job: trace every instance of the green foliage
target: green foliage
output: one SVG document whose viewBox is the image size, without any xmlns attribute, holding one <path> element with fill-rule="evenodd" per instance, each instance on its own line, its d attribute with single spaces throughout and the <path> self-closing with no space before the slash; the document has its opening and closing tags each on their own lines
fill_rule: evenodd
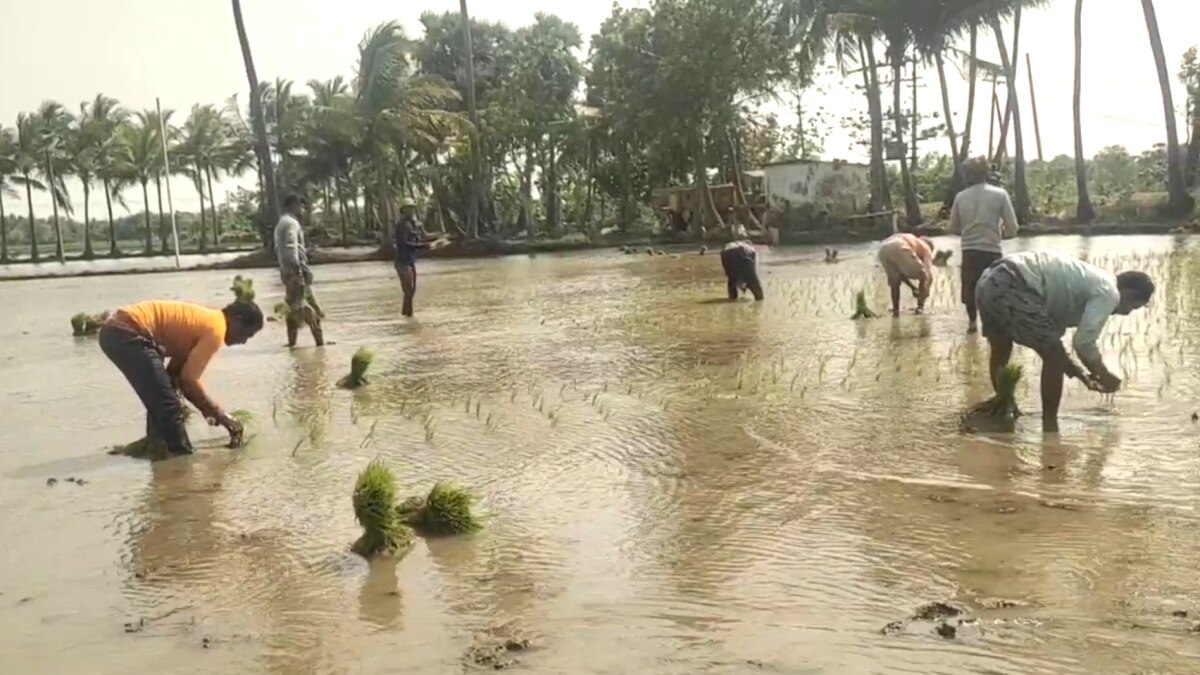
<svg viewBox="0 0 1200 675">
<path fill-rule="evenodd" d="M 382 460 L 376 460 L 371 462 L 358 476 L 352 498 L 355 515 L 364 532 L 352 547 L 353 552 L 368 558 L 383 555 L 394 555 L 401 552 L 412 542 L 412 531 L 399 517 L 394 505 L 396 488 L 394 475 Z"/>
</svg>

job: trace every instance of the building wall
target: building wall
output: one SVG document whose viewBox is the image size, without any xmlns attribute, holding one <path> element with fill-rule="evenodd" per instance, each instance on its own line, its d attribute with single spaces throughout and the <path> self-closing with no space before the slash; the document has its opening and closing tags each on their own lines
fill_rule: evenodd
<svg viewBox="0 0 1200 675">
<path fill-rule="evenodd" d="M 785 211 L 809 204 L 834 216 L 843 217 L 865 212 L 868 208 L 870 187 L 869 166 L 832 162 L 798 162 L 786 164 L 769 165 L 763 168 L 769 208 L 774 211 Z"/>
</svg>

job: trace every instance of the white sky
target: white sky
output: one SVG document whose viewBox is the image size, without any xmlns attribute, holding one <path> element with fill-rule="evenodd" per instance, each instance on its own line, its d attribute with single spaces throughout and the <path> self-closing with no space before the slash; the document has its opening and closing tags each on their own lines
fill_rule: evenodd
<svg viewBox="0 0 1200 675">
<path fill-rule="evenodd" d="M 222 103 L 234 92 L 245 101 L 246 80 L 229 3 L 221 0 L 121 0 L 119 13 L 115 3 L 90 0 L 0 0 L 0 123 L 12 127 L 19 112 L 34 109 L 44 99 L 57 99 L 73 110 L 99 92 L 118 98 L 129 109 L 154 108 L 155 98 L 184 115 L 193 103 Z M 367 29 L 387 19 L 399 19 L 414 37 L 420 34 L 418 18 L 423 11 L 457 11 L 458 0 L 421 0 L 406 3 L 378 0 L 242 0 L 259 79 L 288 78 L 301 84 L 310 79 L 352 75 L 358 42 Z M 1084 140 L 1089 155 L 1109 144 L 1123 144 L 1136 152 L 1166 139 L 1161 99 L 1139 0 L 1087 0 L 1085 7 Z M 1072 152 L 1071 104 L 1073 69 L 1073 0 L 1056 0 L 1049 8 L 1025 14 L 1020 51 L 1032 54 L 1043 142 L 1047 156 Z M 471 0 L 472 15 L 517 26 L 530 22 L 535 12 L 556 13 L 579 26 L 586 41 L 612 9 L 609 0 L 595 0 L 562 4 L 545 0 Z M 1183 111 L 1183 88 L 1174 78 L 1183 51 L 1200 40 L 1200 0 L 1155 0 L 1174 87 L 1176 109 Z M 837 120 L 843 112 L 862 105 L 861 96 L 848 89 L 808 102 L 825 104 Z M 855 160 L 863 158 L 836 129 L 826 143 L 827 156 Z M 198 199 L 186 179 L 173 181 L 177 209 L 195 210 Z M 956 70 L 949 69 L 959 127 L 965 112 L 966 87 Z M 1020 82 L 1024 115 L 1028 122 L 1027 155 L 1036 157 L 1024 70 Z M 976 138 L 986 143 L 987 105 L 981 86 Z M 994 37 L 981 33 L 981 57 L 997 62 Z M 942 108 L 935 87 L 921 93 L 922 110 Z M 937 138 L 922 149 L 946 152 L 947 141 Z M 9 199 L 6 210 L 23 212 L 23 202 Z M 49 204 L 35 196 L 35 207 L 43 214 Z M 1178 116 L 1181 139 L 1187 136 L 1181 111 Z"/>
</svg>

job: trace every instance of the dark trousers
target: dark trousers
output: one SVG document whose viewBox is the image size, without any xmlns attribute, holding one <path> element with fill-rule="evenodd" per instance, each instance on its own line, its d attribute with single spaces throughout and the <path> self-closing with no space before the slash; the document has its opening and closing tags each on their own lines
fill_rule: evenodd
<svg viewBox="0 0 1200 675">
<path fill-rule="evenodd" d="M 147 410 L 146 434 L 148 438 L 163 440 L 171 454 L 190 454 L 193 450 L 184 425 L 182 405 L 167 372 L 162 355 L 151 341 L 138 334 L 119 327 L 104 325 L 99 332 L 99 345 L 102 351 L 123 374 Z"/>
<path fill-rule="evenodd" d="M 758 276 L 756 256 L 751 248 L 739 247 L 724 250 L 721 254 L 721 261 L 727 280 L 728 296 L 730 300 L 738 299 L 740 286 L 745 286 L 753 295 L 757 301 L 763 300 L 764 296 L 762 286 Z"/>
<path fill-rule="evenodd" d="M 993 264 L 1002 258 L 1002 254 L 993 252 L 970 250 L 963 250 L 962 255 L 961 280 L 962 290 L 961 299 L 966 308 L 970 322 L 974 322 L 977 318 L 976 288 L 980 279 L 985 271 Z"/>
<path fill-rule="evenodd" d="M 403 300 L 402 315 L 406 317 L 412 317 L 414 313 L 413 304 L 417 286 L 417 273 L 414 265 L 400 263 L 396 263 L 395 266 L 401 285 L 403 294 Z"/>
</svg>

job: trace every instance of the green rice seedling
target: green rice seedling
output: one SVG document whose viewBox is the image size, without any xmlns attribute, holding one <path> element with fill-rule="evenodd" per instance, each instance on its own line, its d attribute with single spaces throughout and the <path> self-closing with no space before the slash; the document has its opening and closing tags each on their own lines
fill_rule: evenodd
<svg viewBox="0 0 1200 675">
<path fill-rule="evenodd" d="M 234 293 L 236 300 L 254 301 L 256 295 L 253 285 L 253 280 L 237 274 L 233 279 L 230 290 Z"/>
<path fill-rule="evenodd" d="M 352 357 L 350 374 L 338 381 L 337 386 L 347 389 L 356 389 L 369 383 L 366 373 L 374 358 L 374 352 L 369 348 L 364 346 L 359 348 Z"/>
<path fill-rule="evenodd" d="M 402 554 L 412 542 L 412 530 L 401 518 L 395 507 L 395 477 L 383 461 L 375 459 L 358 475 L 352 498 L 355 516 L 364 531 L 362 535 L 352 546 L 352 551 L 366 558 Z"/>
<path fill-rule="evenodd" d="M 435 484 L 426 497 L 414 497 L 407 499 L 396 507 L 397 517 L 421 535 L 428 537 L 444 537 L 471 533 L 480 530 L 483 524 L 473 510 L 475 498 L 471 493 L 451 483 L 441 482 Z"/>
<path fill-rule="evenodd" d="M 275 317 L 280 321 L 287 321 L 291 314 L 291 308 L 284 302 L 279 302 L 274 307 L 273 312 Z"/>
<path fill-rule="evenodd" d="M 871 319 L 879 318 L 879 315 L 872 311 L 867 304 L 865 293 L 864 291 L 859 291 L 855 298 L 856 308 L 855 313 L 850 317 L 854 320 Z"/>
<path fill-rule="evenodd" d="M 105 311 L 97 314 L 79 313 L 71 317 L 72 332 L 75 337 L 91 336 L 96 335 L 104 323 L 109 317 L 109 312 Z"/>
<path fill-rule="evenodd" d="M 1016 364 L 1010 364 L 997 376 L 997 392 L 995 397 L 973 407 L 964 418 L 964 426 L 971 429 L 984 428 L 1011 431 L 1021 413 L 1016 401 L 1016 393 L 1023 376 L 1023 368 Z"/>
</svg>

